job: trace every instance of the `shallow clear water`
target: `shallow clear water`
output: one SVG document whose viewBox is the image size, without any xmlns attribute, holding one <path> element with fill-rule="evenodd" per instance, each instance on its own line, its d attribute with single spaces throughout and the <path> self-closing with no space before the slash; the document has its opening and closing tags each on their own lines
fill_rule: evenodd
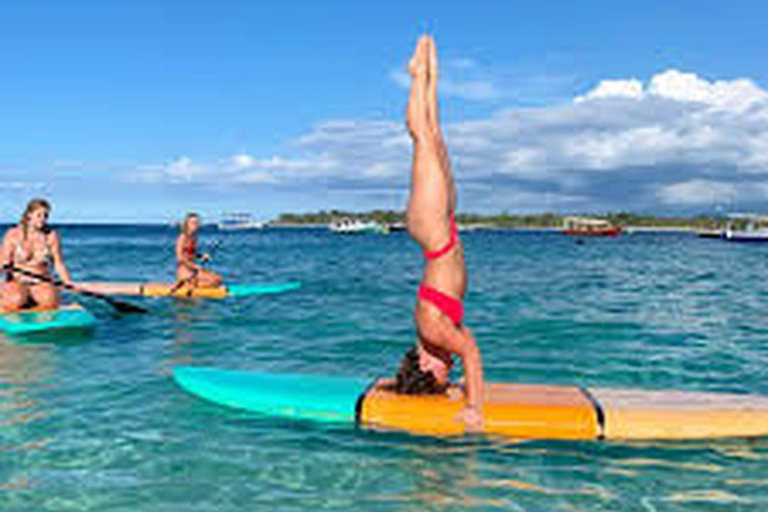
<svg viewBox="0 0 768 512">
<path fill-rule="evenodd" d="M 101 322 L 93 335 L 33 344 L 0 339 L 0 511 L 56 510 L 143 511 L 342 510 L 391 511 L 517 510 L 596 511 L 768 510 L 768 440 L 644 443 L 509 442 L 469 439 L 437 440 L 249 415 L 199 401 L 177 388 L 168 373 L 175 364 L 200 364 L 249 369 L 371 376 L 392 372 L 413 338 L 411 312 L 422 261 L 416 247 L 404 234 L 344 238 L 318 230 L 277 230 L 246 234 L 206 234 L 203 240 L 223 239 L 213 265 L 234 282 L 301 280 L 303 289 L 282 295 L 215 301 L 184 302 L 165 299 L 137 299 L 152 310 L 148 315 L 117 317 L 98 302 L 86 302 Z M 768 282 L 768 250 L 764 246 L 738 245 L 681 235 L 633 235 L 614 240 L 588 240 L 583 246 L 554 233 L 477 232 L 464 234 L 471 279 L 466 318 L 481 343 L 489 380 L 768 393 Z M 75 279 L 171 279 L 173 231 L 159 227 L 88 228 L 63 229 L 65 251 Z"/>
</svg>

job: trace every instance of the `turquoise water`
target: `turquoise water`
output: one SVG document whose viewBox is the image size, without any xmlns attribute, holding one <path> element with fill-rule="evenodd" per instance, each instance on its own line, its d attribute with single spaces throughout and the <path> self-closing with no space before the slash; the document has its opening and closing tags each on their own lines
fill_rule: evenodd
<svg viewBox="0 0 768 512">
<path fill-rule="evenodd" d="M 347 238 L 316 230 L 283 230 L 246 234 L 207 234 L 202 239 L 222 238 L 214 266 L 235 282 L 301 280 L 302 290 L 281 295 L 214 301 L 137 300 L 152 310 L 148 315 L 117 317 L 100 303 L 82 300 L 100 320 L 91 336 L 66 337 L 39 343 L 0 339 L 0 511 L 240 511 L 244 510 L 445 511 L 596 511 L 768 510 L 768 440 L 647 443 L 506 442 L 477 439 L 438 440 L 250 415 L 201 402 L 176 388 L 168 372 L 176 364 L 375 377 L 392 372 L 412 338 L 411 309 L 421 267 L 419 252 L 404 234 Z M 768 393 L 768 248 L 676 235 L 633 235 L 614 240 L 588 240 L 583 246 L 556 234 L 477 232 L 464 234 L 471 280 L 466 319 L 482 345 L 488 378 L 505 381 Z M 88 228 L 63 229 L 65 253 L 76 279 L 170 279 L 173 232 L 162 228 Z"/>
</svg>

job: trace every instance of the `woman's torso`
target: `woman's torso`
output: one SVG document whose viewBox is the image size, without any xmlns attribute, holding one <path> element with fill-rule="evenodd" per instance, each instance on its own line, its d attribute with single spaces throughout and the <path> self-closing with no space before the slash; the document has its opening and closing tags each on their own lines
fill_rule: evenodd
<svg viewBox="0 0 768 512">
<path fill-rule="evenodd" d="M 11 247 L 5 249 L 10 251 L 12 264 L 21 269 L 48 276 L 50 273 L 53 262 L 52 239 L 54 235 L 53 232 L 27 232 L 26 235 L 20 227 L 16 227 L 9 241 Z"/>
<path fill-rule="evenodd" d="M 192 262 L 195 260 L 197 251 L 197 242 L 195 237 L 183 233 L 180 234 L 182 246 L 182 254 L 183 260 L 180 259 L 178 263 L 181 264 Z"/>
<path fill-rule="evenodd" d="M 465 261 L 463 244 L 459 241 L 451 251 L 437 259 L 430 260 L 426 260 L 423 278 L 423 284 L 430 286 L 444 293 L 459 299 L 463 297 L 466 291 L 467 283 L 467 274 Z"/>
</svg>

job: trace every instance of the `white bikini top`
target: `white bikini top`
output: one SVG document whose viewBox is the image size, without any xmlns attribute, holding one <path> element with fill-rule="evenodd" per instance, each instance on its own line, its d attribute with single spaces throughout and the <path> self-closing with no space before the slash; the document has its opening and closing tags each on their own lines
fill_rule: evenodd
<svg viewBox="0 0 768 512">
<path fill-rule="evenodd" d="M 35 251 L 34 248 L 31 252 L 26 248 L 24 246 L 26 240 L 21 240 L 17 242 L 14 253 L 14 263 L 24 265 L 41 265 L 50 266 L 53 262 L 53 254 L 48 241 L 48 236 L 46 233 L 45 238 L 45 244 L 42 250 Z"/>
</svg>

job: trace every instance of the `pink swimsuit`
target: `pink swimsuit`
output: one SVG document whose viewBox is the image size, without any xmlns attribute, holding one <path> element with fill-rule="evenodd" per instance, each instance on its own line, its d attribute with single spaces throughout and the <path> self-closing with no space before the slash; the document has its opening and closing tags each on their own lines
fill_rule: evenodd
<svg viewBox="0 0 768 512">
<path fill-rule="evenodd" d="M 422 283 L 419 288 L 417 295 L 418 298 L 432 304 L 453 321 L 455 325 L 459 326 L 463 320 L 464 314 L 464 309 L 462 301 L 444 293 L 428 285 Z M 453 249 L 459 242 L 458 230 L 454 214 L 452 211 L 450 219 L 450 240 L 441 248 L 434 251 L 424 251 L 424 256 L 429 260 L 437 259 L 445 255 Z"/>
</svg>

